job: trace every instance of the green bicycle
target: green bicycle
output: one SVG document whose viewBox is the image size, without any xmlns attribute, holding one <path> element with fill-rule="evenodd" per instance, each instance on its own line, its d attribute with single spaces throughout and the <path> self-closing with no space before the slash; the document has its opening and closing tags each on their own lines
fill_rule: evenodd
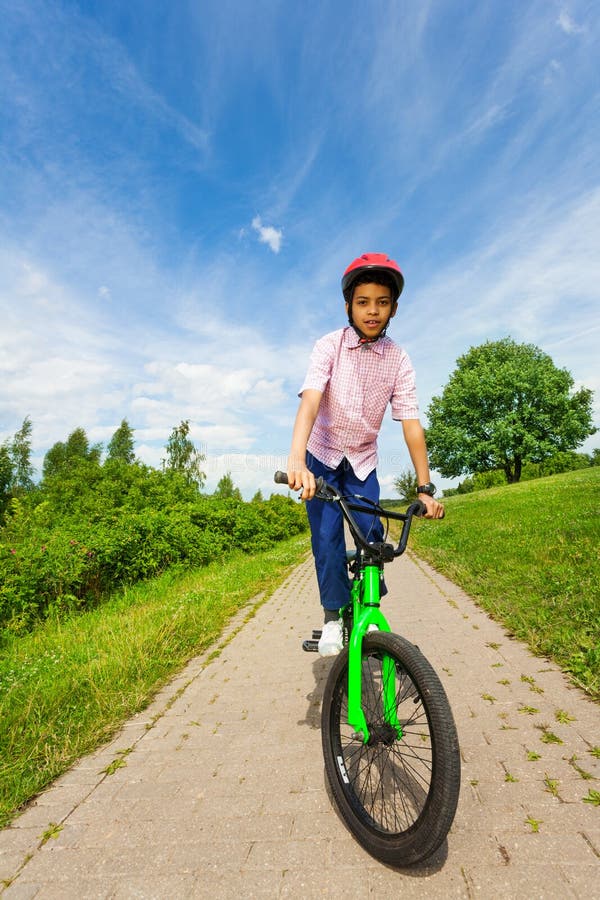
<svg viewBox="0 0 600 900">
<path fill-rule="evenodd" d="M 351 599 L 342 613 L 345 646 L 332 665 L 324 691 L 321 722 L 323 752 L 327 777 L 336 804 L 347 827 L 369 853 L 383 862 L 396 866 L 412 866 L 431 856 L 444 841 L 455 817 L 460 787 L 460 755 L 458 737 L 450 705 L 439 677 L 416 645 L 392 632 L 380 608 L 380 586 L 384 565 L 405 551 L 413 517 L 425 511 L 418 500 L 403 513 L 387 510 L 360 497 L 343 497 L 331 486 L 319 478 L 315 497 L 325 502 L 338 503 L 357 549 L 347 555 L 351 577 Z M 403 524 L 397 547 L 385 541 L 370 544 L 354 519 L 353 512 L 369 513 L 387 521 L 400 520 Z M 314 630 L 311 640 L 304 641 L 303 649 L 316 652 L 320 631 Z M 276 472 L 275 482 L 287 483 L 286 473 Z"/>
</svg>

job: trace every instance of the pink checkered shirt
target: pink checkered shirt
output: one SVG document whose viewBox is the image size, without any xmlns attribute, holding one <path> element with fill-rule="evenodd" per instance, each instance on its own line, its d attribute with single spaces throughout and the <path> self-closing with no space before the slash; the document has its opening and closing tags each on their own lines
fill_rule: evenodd
<svg viewBox="0 0 600 900">
<path fill-rule="evenodd" d="M 346 456 L 359 479 L 364 480 L 377 465 L 377 439 L 387 404 L 391 404 L 393 419 L 398 420 L 419 418 L 413 367 L 406 352 L 386 336 L 371 344 L 361 344 L 353 328 L 347 327 L 328 334 L 316 342 L 311 355 L 308 371 L 299 394 L 308 389 L 314 389 L 322 392 L 320 407 L 308 444 L 308 451 L 328 467 L 335 468 Z"/>
</svg>

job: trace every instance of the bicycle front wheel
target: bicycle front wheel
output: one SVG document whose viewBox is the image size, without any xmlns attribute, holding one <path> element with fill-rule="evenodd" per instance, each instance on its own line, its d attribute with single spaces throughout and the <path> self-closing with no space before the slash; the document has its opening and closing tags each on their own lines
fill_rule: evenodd
<svg viewBox="0 0 600 900">
<path fill-rule="evenodd" d="M 362 704 L 370 735 L 368 743 L 355 736 L 347 721 L 348 649 L 343 650 L 332 667 L 324 693 L 322 712 L 322 740 L 326 772 L 336 804 L 346 825 L 368 852 L 386 863 L 399 866 L 413 865 L 429 857 L 443 842 L 454 818 L 460 787 L 460 760 L 458 739 L 452 713 L 442 685 L 436 673 L 417 647 L 398 635 L 376 632 L 365 636 L 362 649 Z M 390 715 L 390 698 L 394 694 L 395 716 Z"/>
</svg>

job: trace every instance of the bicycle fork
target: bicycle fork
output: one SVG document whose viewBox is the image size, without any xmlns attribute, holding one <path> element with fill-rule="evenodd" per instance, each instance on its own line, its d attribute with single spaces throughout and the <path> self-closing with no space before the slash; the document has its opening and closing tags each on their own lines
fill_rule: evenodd
<svg viewBox="0 0 600 900">
<path fill-rule="evenodd" d="M 380 571 L 378 566 L 367 564 L 361 580 L 353 582 L 351 601 L 353 605 L 353 614 L 354 626 L 350 635 L 348 653 L 348 723 L 353 729 L 352 737 L 367 744 L 371 738 L 362 703 L 362 641 L 370 625 L 375 625 L 378 630 L 389 633 L 391 629 L 380 609 Z M 399 740 L 403 735 L 403 730 L 397 716 L 396 705 L 395 664 L 393 659 L 383 653 L 381 662 L 382 668 L 382 697 L 384 721 L 394 729 Z M 370 600 L 368 605 L 363 604 L 360 598 L 361 590 Z"/>
</svg>

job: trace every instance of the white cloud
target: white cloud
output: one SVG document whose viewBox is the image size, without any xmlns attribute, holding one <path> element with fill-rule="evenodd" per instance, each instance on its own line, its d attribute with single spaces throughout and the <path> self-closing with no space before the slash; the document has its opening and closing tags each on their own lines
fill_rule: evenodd
<svg viewBox="0 0 600 900">
<path fill-rule="evenodd" d="M 400 311 L 393 328 L 401 344 L 403 335 L 408 339 L 408 349 L 416 368 L 423 413 L 427 405 L 426 399 L 442 389 L 459 356 L 475 345 L 509 335 L 518 341 L 536 344 L 553 358 L 556 365 L 567 368 L 577 382 L 593 389 L 597 386 L 597 348 L 600 319 L 597 298 L 597 286 L 600 281 L 600 261 L 597 250 L 600 240 L 600 189 L 577 198 L 569 204 L 563 202 L 550 206 L 532 198 L 532 208 L 510 223 L 498 219 L 495 232 L 488 235 L 473 252 L 438 272 L 435 278 L 423 286 L 409 308 Z M 443 327 L 430 343 L 414 341 L 411 336 L 423 320 L 435 323 L 443 315 Z M 600 420 L 600 395 L 596 393 L 596 417 Z M 450 315 L 440 313 L 450 309 Z"/>
<path fill-rule="evenodd" d="M 557 78 L 563 74 L 563 66 L 557 59 L 552 59 L 547 66 L 543 78 L 543 83 L 547 86 L 551 86 L 555 83 Z"/>
<path fill-rule="evenodd" d="M 494 127 L 505 119 L 508 113 L 508 105 L 500 105 L 496 103 L 492 103 L 488 108 L 476 113 L 476 118 L 468 125 L 463 133 L 458 136 L 459 141 L 476 141 Z"/>
<path fill-rule="evenodd" d="M 122 105 L 128 114 L 144 114 L 153 125 L 178 136 L 202 163 L 210 150 L 210 134 L 169 102 L 144 76 L 123 42 L 95 21 L 94 17 L 55 5 L 32 4 L 11 4 L 13 8 L 3 12 L 10 25 L 30 35 L 29 41 L 23 44 L 22 65 L 17 72 L 23 94 L 29 103 L 34 98 L 45 98 L 40 113 L 51 109 L 60 123 L 63 110 L 77 103 L 86 103 L 101 103 L 105 92 L 110 91 L 113 105 Z M 44 67 L 45 79 L 37 77 L 40 47 L 42 51 L 42 66 L 48 58 L 49 64 Z M 70 86 L 68 91 L 58 90 L 54 84 L 63 81 Z M 61 45 L 60 36 L 68 35 L 68 51 Z M 94 72 L 96 79 L 85 80 L 90 69 Z M 36 129 L 37 123 L 28 122 L 26 127 Z M 46 41 L 36 40 L 37 35 L 45 35 Z"/>
<path fill-rule="evenodd" d="M 252 228 L 257 232 L 259 241 L 267 244 L 274 253 L 279 253 L 281 246 L 283 236 L 283 232 L 271 226 L 263 226 L 261 217 L 257 215 L 252 221 Z"/>
<path fill-rule="evenodd" d="M 134 398 L 130 403 L 138 418 L 154 424 L 161 423 L 167 433 L 174 423 L 173 417 L 190 420 L 192 437 L 213 449 L 240 451 L 252 449 L 260 430 L 253 420 L 252 411 L 259 410 L 264 414 L 286 402 L 289 398 L 282 388 L 282 379 L 262 367 L 247 367 L 227 361 L 202 363 L 174 362 L 166 358 L 148 363 L 144 367 L 153 380 L 136 384 L 133 388 Z"/>
<path fill-rule="evenodd" d="M 285 469 L 287 461 L 287 449 L 277 453 L 276 448 L 272 454 L 233 453 L 211 454 L 206 460 L 202 467 L 207 477 L 205 488 L 206 492 L 212 492 L 216 487 L 220 478 L 229 472 L 235 486 L 239 488 L 246 499 L 250 499 L 259 489 L 262 493 L 264 498 L 268 498 L 272 493 L 287 493 L 287 487 L 276 485 L 273 480 L 274 471 Z"/>
<path fill-rule="evenodd" d="M 558 16 L 557 23 L 564 32 L 569 35 L 586 33 L 585 27 L 578 25 L 566 10 L 562 10 Z"/>
<path fill-rule="evenodd" d="M 58 440 L 64 440 L 75 427 L 84 427 L 90 440 L 107 442 L 123 417 L 128 420 L 135 433 L 137 456 L 152 465 L 159 463 L 172 428 L 185 418 L 190 421 L 192 439 L 207 455 L 248 452 L 287 444 L 295 396 L 309 348 L 286 343 L 286 352 L 251 323 L 231 321 L 226 301 L 217 305 L 219 312 L 206 315 L 206 292 L 192 291 L 194 312 L 186 319 L 185 310 L 191 308 L 186 294 L 180 304 L 177 294 L 161 297 L 162 313 L 158 321 L 134 303 L 129 306 L 125 321 L 95 284 L 91 290 L 63 282 L 60 276 L 7 244 L 0 254 L 0 306 L 4 326 L 0 331 L 0 440 L 13 434 L 27 414 L 32 419 L 35 462 L 39 469 L 44 452 Z M 220 284 L 219 272 L 215 270 L 215 283 Z"/>
</svg>

